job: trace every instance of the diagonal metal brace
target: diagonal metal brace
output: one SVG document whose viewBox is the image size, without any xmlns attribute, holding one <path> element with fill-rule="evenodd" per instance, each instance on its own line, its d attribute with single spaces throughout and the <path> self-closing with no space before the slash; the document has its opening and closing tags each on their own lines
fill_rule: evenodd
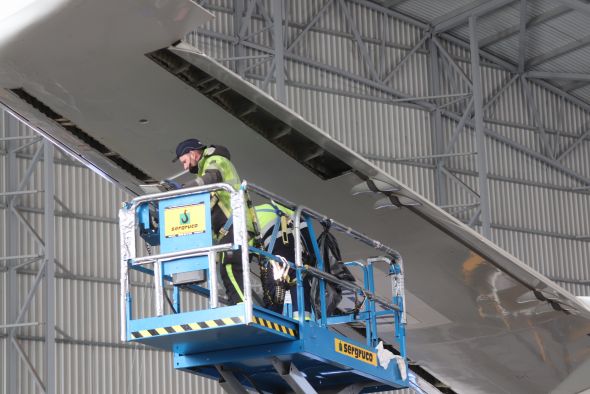
<svg viewBox="0 0 590 394">
<path fill-rule="evenodd" d="M 223 379 L 223 381 L 220 379 L 219 383 L 224 391 L 230 394 L 248 394 L 248 392 L 236 377 L 232 371 L 227 370 L 224 366 L 220 365 L 216 365 L 215 367 Z"/>
<path fill-rule="evenodd" d="M 336 394 L 359 394 L 363 389 L 371 386 L 371 384 L 365 384 L 357 383 L 352 385 L 351 385 L 337 392 Z"/>
<path fill-rule="evenodd" d="M 289 362 L 284 362 L 279 359 L 275 357 L 271 360 L 275 369 L 279 374 L 287 383 L 297 394 L 302 394 L 317 393 L 315 389 L 311 385 L 300 371 L 296 367 L 293 363 Z"/>
</svg>

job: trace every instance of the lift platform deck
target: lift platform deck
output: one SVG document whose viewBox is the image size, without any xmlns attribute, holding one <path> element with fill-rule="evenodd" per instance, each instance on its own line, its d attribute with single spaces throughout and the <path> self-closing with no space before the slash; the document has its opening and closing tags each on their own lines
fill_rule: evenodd
<svg viewBox="0 0 590 394">
<path fill-rule="evenodd" d="M 213 310 L 203 310 L 132 321 L 129 328 L 133 341 L 175 353 L 175 368 L 215 379 L 223 379 L 217 368 L 222 365 L 225 370 L 233 372 L 242 385 L 270 392 L 283 392 L 289 390 L 289 385 L 280 375 L 289 374 L 293 365 L 317 391 L 341 388 L 356 384 L 365 387 L 364 392 L 379 391 L 405 387 L 397 385 L 402 381 L 397 364 L 391 362 L 386 369 L 378 365 L 377 354 L 374 349 L 319 326 L 316 322 L 307 321 L 301 325 L 295 320 L 254 305 L 253 321 L 247 323 L 245 316 L 244 304 L 217 308 Z"/>
<path fill-rule="evenodd" d="M 215 254 L 223 250 L 239 250 L 234 245 L 245 245 L 244 230 L 246 219 L 243 190 L 235 193 L 228 185 L 222 186 L 231 193 L 235 233 L 233 245 L 212 245 L 208 228 L 190 234 L 154 237 L 158 230 L 146 228 L 155 222 L 150 216 L 159 210 L 159 228 L 170 230 L 179 227 L 165 224 L 178 214 L 195 219 L 198 206 L 203 205 L 200 225 L 208 221 L 210 191 L 220 187 L 214 185 L 139 197 L 121 210 L 122 263 L 122 339 L 173 352 L 175 369 L 219 380 L 228 392 L 245 392 L 247 388 L 269 393 L 284 392 L 374 392 L 408 387 L 405 354 L 405 335 L 403 319 L 403 285 L 398 286 L 399 291 L 391 303 L 373 294 L 373 263 L 389 259 L 369 259 L 366 265 L 356 262 L 348 263 L 363 268 L 364 286 L 346 283 L 323 271 L 323 262 L 318 261 L 318 267 L 303 266 L 300 261 L 293 264 L 297 272 L 297 283 L 303 295 L 301 280 L 303 272 L 317 276 L 324 287 L 326 281 L 333 281 L 362 294 L 367 300 L 365 308 L 350 315 L 328 316 L 325 312 L 325 299 L 321 299 L 322 318 L 306 318 L 303 310 L 298 311 L 298 319 L 293 319 L 293 312 L 286 307 L 283 315 L 253 304 L 248 269 L 244 269 L 244 303 L 226 306 L 219 304 L 215 266 Z M 132 302 L 128 278 L 129 268 L 154 275 L 156 315 L 132 319 Z M 178 274 L 195 273 L 195 266 L 206 273 L 207 288 L 193 282 L 187 287 L 209 299 L 209 308 L 181 312 L 180 290 L 186 283 L 178 283 Z M 376 319 L 387 316 L 393 317 L 401 356 L 396 356 L 389 362 L 380 361 Z M 139 227 L 141 236 L 154 244 L 160 243 L 160 255 L 135 257 L 135 227 Z M 347 337 L 334 330 L 335 325 L 354 322 L 364 324 L 365 341 Z M 169 302 L 172 313 L 164 314 L 165 282 L 172 284 L 173 300 Z M 294 224 L 317 216 L 313 212 L 300 207 L 296 211 Z M 248 253 L 258 253 L 267 258 L 275 257 L 253 247 L 242 248 L 243 258 L 248 259 Z M 403 278 L 398 264 L 391 263 L 392 275 L 399 280 Z M 389 310 L 376 311 L 375 303 L 390 306 Z M 164 244 L 173 240 L 184 244 L 166 248 Z M 197 236 L 187 244 L 184 237 Z M 248 268 L 249 261 L 243 260 L 244 267 Z M 386 248 L 374 241 L 371 245 Z M 152 264 L 153 270 L 145 266 Z M 301 230 L 295 226 L 295 233 Z"/>
</svg>

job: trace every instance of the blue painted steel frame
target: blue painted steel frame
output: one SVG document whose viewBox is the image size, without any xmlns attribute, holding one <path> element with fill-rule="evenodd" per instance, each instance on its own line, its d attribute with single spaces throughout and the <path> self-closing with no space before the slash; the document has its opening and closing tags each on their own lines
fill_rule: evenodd
<svg viewBox="0 0 590 394">
<path fill-rule="evenodd" d="M 139 331 L 179 325 L 195 322 L 202 322 L 230 317 L 244 317 L 245 313 L 243 304 L 236 305 L 212 309 L 207 309 L 160 316 L 133 320 L 128 319 L 127 332 L 127 337 L 129 341 L 135 340 L 130 333 Z M 172 335 L 180 335 L 178 334 L 169 334 Z"/>
<path fill-rule="evenodd" d="M 233 365 L 247 371 L 252 365 L 272 371 L 271 356 L 277 356 L 283 360 L 296 362 L 299 370 L 310 368 L 318 373 L 315 384 L 325 387 L 342 385 L 343 380 L 351 383 L 374 381 L 383 389 L 408 388 L 408 379 L 402 379 L 396 362 L 390 363 L 387 369 L 357 359 L 337 351 L 337 340 L 343 341 L 357 349 L 373 353 L 376 361 L 375 347 L 378 341 L 376 318 L 393 314 L 395 323 L 395 339 L 399 345 L 401 354 L 405 361 L 405 330 L 401 311 L 376 311 L 375 301 L 369 300 L 364 310 L 354 315 L 327 317 L 325 297 L 320 298 L 322 316 L 319 321 L 305 321 L 304 316 L 303 268 L 290 263 L 295 268 L 298 289 L 299 321 L 293 320 L 289 317 L 255 306 L 253 322 L 246 322 L 244 305 L 240 304 L 231 306 L 132 320 L 132 297 L 127 296 L 127 341 L 134 341 L 173 351 L 175 368 L 219 379 L 217 371 L 210 367 L 218 364 Z M 357 321 L 365 322 L 367 342 L 362 345 L 327 328 L 331 325 Z M 345 264 L 358 266 L 363 270 L 364 288 L 374 293 L 373 262 L 366 265 L 355 262 Z M 317 261 L 317 268 L 323 270 L 324 264 L 316 239 L 311 218 L 304 215 Z M 200 321 L 204 327 L 184 332 L 165 332 L 165 328 L 186 326 Z M 179 288 L 174 287 L 173 304 L 179 310 Z M 274 259 L 278 259 L 265 251 L 250 247 L 250 251 Z M 401 274 L 401 268 L 394 263 L 390 268 L 390 275 Z M 396 295 L 392 302 L 403 309 L 403 296 Z M 130 268 L 153 275 L 154 271 L 140 266 Z M 223 321 L 231 318 L 242 320 L 229 326 L 223 325 Z M 325 279 L 320 279 L 320 292 L 324 295 Z M 209 290 L 197 286 L 203 295 L 208 296 Z M 207 337 L 208 344 L 202 347 L 197 343 Z M 133 337 L 140 332 L 149 333 L 142 337 Z M 163 279 L 170 280 L 169 275 L 164 275 Z M 195 247 L 188 242 L 186 248 Z M 204 322 L 210 322 L 212 326 L 206 326 Z"/>
<path fill-rule="evenodd" d="M 278 357 L 282 360 L 296 362 L 298 370 L 305 372 L 312 369 L 317 372 L 318 376 L 314 377 L 307 373 L 307 379 L 311 381 L 324 380 L 323 388 L 337 387 L 342 385 L 343 374 L 347 374 L 347 378 L 351 384 L 357 382 L 375 381 L 382 385 L 382 390 L 404 388 L 408 387 L 408 381 L 401 378 L 396 362 L 391 362 L 387 369 L 377 365 L 375 366 L 337 352 L 335 343 L 337 339 L 374 353 L 374 348 L 359 343 L 325 328 L 313 322 L 307 322 L 300 326 L 299 337 L 296 341 L 273 343 L 263 345 L 185 355 L 176 354 L 174 358 L 175 368 L 195 373 L 203 374 L 213 378 L 217 378 L 216 373 L 207 374 L 205 371 L 207 366 L 222 364 L 237 368 L 243 371 L 260 372 L 264 365 L 271 369 L 270 357 Z"/>
</svg>

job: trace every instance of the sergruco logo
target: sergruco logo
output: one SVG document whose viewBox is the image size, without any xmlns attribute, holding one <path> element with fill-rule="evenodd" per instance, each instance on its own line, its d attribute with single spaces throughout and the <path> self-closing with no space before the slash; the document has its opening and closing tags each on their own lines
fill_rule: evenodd
<svg viewBox="0 0 590 394">
<path fill-rule="evenodd" d="M 190 221 L 190 216 L 187 211 L 186 208 L 183 213 L 180 216 L 180 222 L 183 224 L 188 224 Z"/>
</svg>

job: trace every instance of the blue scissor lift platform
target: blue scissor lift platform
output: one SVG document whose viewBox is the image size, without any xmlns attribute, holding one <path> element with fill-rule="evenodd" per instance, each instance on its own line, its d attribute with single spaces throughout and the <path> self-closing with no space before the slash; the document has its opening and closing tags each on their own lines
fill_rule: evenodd
<svg viewBox="0 0 590 394">
<path fill-rule="evenodd" d="M 249 279 L 244 275 L 244 303 L 226 306 L 218 302 L 216 273 L 209 275 L 215 268 L 215 254 L 230 249 L 236 251 L 248 242 L 239 234 L 246 234 L 245 182 L 240 191 L 235 192 L 228 185 L 220 184 L 139 197 L 124 206 L 121 211 L 122 267 L 121 273 L 122 339 L 173 352 L 175 369 L 219 380 L 227 392 L 245 392 L 249 390 L 272 393 L 289 392 L 317 392 L 347 390 L 351 392 L 374 392 L 408 387 L 405 354 L 405 335 L 403 317 L 403 276 L 400 268 L 402 260 L 397 253 L 373 241 L 372 245 L 387 250 L 398 259 L 400 264 L 396 264 L 385 258 L 368 259 L 366 265 L 356 262 L 348 263 L 363 268 L 364 286 L 343 283 L 333 276 L 322 271 L 323 262 L 318 261 L 318 268 L 292 264 L 297 271 L 297 285 L 301 286 L 302 272 L 317 276 L 322 285 L 332 280 L 354 291 L 361 289 L 368 301 L 364 309 L 353 315 L 327 316 L 322 299 L 323 318 L 306 320 L 304 310 L 299 311 L 299 319 L 292 319 L 293 313 L 287 307 L 283 315 L 253 304 Z M 234 243 L 230 245 L 213 245 L 208 227 L 210 193 L 215 190 L 224 190 L 232 195 L 233 221 L 235 230 Z M 129 268 L 154 275 L 156 316 L 132 319 L 132 302 L 128 276 Z M 206 271 L 207 288 L 193 282 L 183 287 L 209 298 L 208 309 L 181 311 L 178 274 Z M 401 354 L 389 362 L 379 361 L 377 346 L 377 317 L 393 316 L 395 324 L 395 339 Z M 392 302 L 386 302 L 374 294 L 372 262 L 390 261 L 390 273 L 399 281 Z M 343 335 L 333 329 L 336 324 L 364 322 L 366 338 L 363 343 Z M 135 235 L 137 226 L 143 239 L 160 246 L 160 255 L 135 257 Z M 173 301 L 168 300 L 172 313 L 164 314 L 163 295 L 166 290 L 165 283 L 172 283 Z M 244 269 L 248 267 L 248 253 L 254 253 L 273 259 L 272 255 L 253 247 L 242 248 Z M 300 207 L 296 212 L 295 223 L 299 223 L 300 217 L 311 225 L 311 217 L 320 217 L 312 211 Z M 197 231 L 185 229 L 194 220 L 203 228 Z M 389 310 L 376 311 L 376 303 L 392 306 Z M 250 189 L 264 196 L 269 195 L 262 189 L 249 185 Z M 160 225 L 154 228 L 153 215 L 158 215 Z M 164 225 L 178 217 L 179 223 Z M 299 293 L 303 298 L 303 287 Z"/>
</svg>

